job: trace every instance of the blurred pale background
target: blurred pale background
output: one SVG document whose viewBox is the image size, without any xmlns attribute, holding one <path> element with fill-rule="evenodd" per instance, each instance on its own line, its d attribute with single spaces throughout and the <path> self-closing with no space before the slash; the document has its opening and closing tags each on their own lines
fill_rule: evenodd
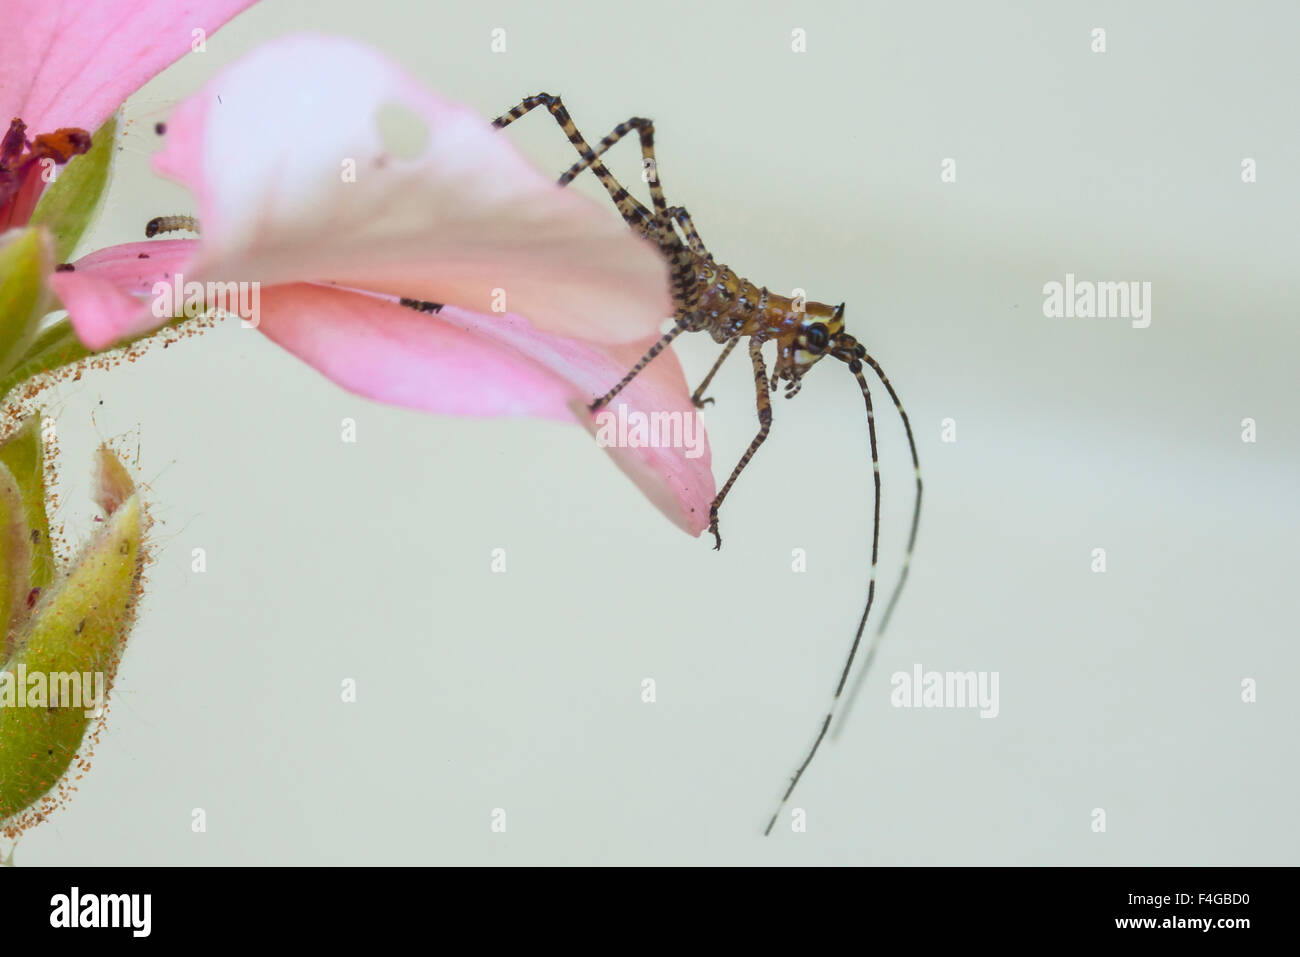
<svg viewBox="0 0 1300 957">
<path fill-rule="evenodd" d="M 724 550 L 685 537 L 650 507 L 579 428 L 544 422 L 436 419 L 349 396 L 253 332 L 229 324 L 117 372 L 89 374 L 48 394 L 60 431 L 68 529 L 87 532 L 89 456 L 101 436 L 138 443 L 158 525 L 146 604 L 119 676 L 110 723 L 75 801 L 19 843 L 18 864 L 725 863 L 1297 863 L 1296 676 L 1297 282 L 1299 14 L 1291 4 L 858 4 L 367 3 L 270 1 L 244 15 L 138 94 L 107 211 L 84 249 L 137 239 L 150 216 L 191 211 L 185 192 L 150 175 L 151 124 L 219 67 L 269 38 L 306 27 L 370 41 L 440 92 L 494 116 L 535 91 L 559 92 L 590 139 L 635 114 L 656 120 L 660 168 L 670 201 L 687 206 L 714 253 L 758 283 L 848 305 L 848 325 L 889 370 L 915 422 L 928 495 L 911 582 L 848 731 L 812 765 L 792 803 L 808 812 L 808 833 L 759 833 L 816 727 L 861 610 L 869 549 L 870 469 L 860 393 L 843 369 L 818 368 L 794 402 L 777 401 L 773 433 L 723 510 Z M 914 666 L 1000 672 L 1001 715 L 890 707 L 889 675 Z M 1041 286 L 1070 272 L 1087 279 L 1151 281 L 1153 322 L 1044 318 Z M 748 363 L 735 358 L 717 379 L 707 420 L 717 474 L 724 478 L 756 427 Z M 897 420 L 882 412 L 885 589 L 894 583 L 911 501 L 911 473 Z M 544 169 L 558 174 L 574 157 L 554 123 L 537 114 L 508 132 Z M 692 382 L 710 367 L 716 347 L 688 338 L 678 350 Z M 639 155 L 630 142 L 611 155 L 614 171 L 635 182 Z M 357 679 L 358 703 L 340 703 L 343 679 Z M 340 442 L 342 418 L 358 421 L 357 443 Z M 191 549 L 206 549 L 207 573 L 191 573 Z M 1090 52 L 1093 27 L 1106 29 L 1107 53 Z M 791 572 L 792 549 L 807 550 L 808 573 Z M 1240 440 L 1244 417 L 1258 421 L 1258 443 Z M 490 572 L 492 549 L 506 549 L 507 573 Z M 191 809 L 207 811 L 207 833 L 191 832 Z M 957 160 L 957 182 L 939 181 L 944 158 Z M 506 809 L 507 833 L 491 832 L 492 809 Z M 1240 181 L 1245 157 L 1257 161 L 1258 183 Z M 940 442 L 942 419 L 956 420 L 957 442 Z M 507 53 L 489 51 L 496 27 L 506 29 Z M 657 703 L 639 699 L 645 677 L 657 681 Z M 1258 681 L 1258 702 L 1241 702 L 1245 678 Z M 807 53 L 791 52 L 792 30 L 806 30 Z M 1092 832 L 1092 809 L 1106 809 L 1107 832 Z M 1106 548 L 1108 571 L 1090 571 L 1096 547 Z"/>
</svg>

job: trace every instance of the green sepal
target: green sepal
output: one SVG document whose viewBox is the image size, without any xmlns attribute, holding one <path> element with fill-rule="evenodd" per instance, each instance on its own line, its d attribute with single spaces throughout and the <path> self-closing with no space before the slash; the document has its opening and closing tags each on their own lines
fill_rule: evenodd
<svg viewBox="0 0 1300 957">
<path fill-rule="evenodd" d="M 7 467 L 0 463 L 0 661 L 7 662 L 13 650 L 13 633 L 26 617 L 26 600 L 29 593 L 32 562 L 30 544 L 26 534 L 26 523 L 19 485 Z"/>
<path fill-rule="evenodd" d="M 48 309 L 51 298 L 45 280 L 54 266 L 49 235 L 41 228 L 31 227 L 8 233 L 0 249 L 0 374 L 9 371 L 27 351 L 36 336 L 37 327 Z"/>
<path fill-rule="evenodd" d="M 109 182 L 119 116 L 115 113 L 93 135 L 89 151 L 70 160 L 56 179 L 42 194 L 31 219 L 31 223 L 45 225 L 54 237 L 57 262 L 65 262 L 99 211 Z"/>
<path fill-rule="evenodd" d="M 21 500 L 24 523 L 23 535 L 30 545 L 30 586 L 44 588 L 53 581 L 57 567 L 53 551 L 46 505 L 46 491 L 44 449 L 41 431 L 41 415 L 37 413 L 28 417 L 0 446 L 0 464 L 6 468 L 16 482 Z"/>
</svg>

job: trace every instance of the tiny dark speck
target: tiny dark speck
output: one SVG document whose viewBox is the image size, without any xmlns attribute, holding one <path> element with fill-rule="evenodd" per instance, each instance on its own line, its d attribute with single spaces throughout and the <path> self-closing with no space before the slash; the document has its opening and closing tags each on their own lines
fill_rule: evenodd
<svg viewBox="0 0 1300 957">
<path fill-rule="evenodd" d="M 166 131 L 166 123 L 160 122 L 155 124 L 154 130 L 157 135 L 164 135 Z"/>
<path fill-rule="evenodd" d="M 150 258 L 148 254 L 142 252 L 138 254 L 138 259 L 146 259 Z"/>
<path fill-rule="evenodd" d="M 75 271 L 75 266 L 70 263 L 61 263 L 56 266 L 56 272 L 68 272 Z"/>
</svg>

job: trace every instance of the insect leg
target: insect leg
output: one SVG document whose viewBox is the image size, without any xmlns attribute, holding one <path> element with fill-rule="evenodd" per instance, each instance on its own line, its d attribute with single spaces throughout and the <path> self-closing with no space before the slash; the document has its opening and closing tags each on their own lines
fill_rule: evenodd
<svg viewBox="0 0 1300 957">
<path fill-rule="evenodd" d="M 739 341 L 739 336 L 728 341 L 721 354 L 713 366 L 695 391 L 692 396 L 692 402 L 695 407 L 701 409 L 715 401 L 713 398 L 703 398 L 703 393 L 709 385 L 720 367 L 733 350 Z"/>
<path fill-rule="evenodd" d="M 659 222 L 654 215 L 628 192 L 599 159 L 598 154 L 590 147 L 576 127 L 559 97 L 544 93 L 540 93 L 525 99 L 517 106 L 493 121 L 493 126 L 499 128 L 505 127 L 539 106 L 545 106 L 554 118 L 573 145 L 600 180 L 618 208 L 620 213 L 626 222 L 646 235 L 657 239 L 660 233 Z"/>
<path fill-rule="evenodd" d="M 917 535 L 922 494 L 922 484 L 916 445 L 908 417 L 895 390 L 878 363 L 869 355 L 864 355 L 863 360 L 870 366 L 886 389 L 895 406 L 904 426 L 914 467 L 916 486 L 911 526 L 901 573 L 895 586 L 875 634 L 869 644 L 857 677 L 846 698 L 843 711 L 832 732 L 832 739 L 837 738 L 847 723 L 855 700 L 864 683 L 902 590 L 907 580 Z M 857 633 L 860 639 L 866 621 L 865 612 Z"/>
<path fill-rule="evenodd" d="M 643 161 L 643 178 L 648 184 L 657 217 L 664 217 L 667 213 L 667 205 L 657 171 L 657 162 L 654 151 L 654 129 L 652 121 L 639 117 L 634 117 L 617 126 L 610 134 L 603 138 L 590 157 L 585 157 L 571 166 L 557 181 L 559 185 L 565 186 L 589 167 L 602 155 L 631 131 L 635 129 L 639 137 Z"/>
<path fill-rule="evenodd" d="M 765 836 L 770 833 L 780 813 L 803 774 L 813 759 L 833 720 L 837 706 L 851 670 L 874 597 L 879 544 L 880 514 L 880 475 L 873 407 L 867 382 L 861 371 L 861 362 L 854 358 L 848 365 L 858 380 L 865 400 L 872 459 L 874 486 L 874 516 L 871 559 L 871 570 L 866 605 L 858 631 L 852 643 L 830 705 L 813 744 L 804 760 L 797 770 L 764 831 Z"/>
<path fill-rule="evenodd" d="M 758 418 L 760 425 L 759 431 L 712 503 L 710 509 L 710 520 L 709 531 L 715 536 L 715 551 L 721 547 L 721 539 L 718 530 L 718 514 L 719 508 L 740 474 L 766 439 L 770 430 L 772 415 L 766 368 L 761 354 L 762 342 L 755 337 L 749 339 L 749 349 L 754 369 Z"/>
<path fill-rule="evenodd" d="M 682 226 L 687 238 L 690 249 L 699 256 L 713 259 L 694 226 L 691 218 L 685 207 L 673 207 L 667 211 L 668 217 Z"/>
<path fill-rule="evenodd" d="M 665 349 L 677 336 L 688 328 L 689 322 L 688 317 L 681 317 L 675 324 L 672 329 L 665 333 L 633 367 L 613 389 L 590 404 L 589 411 L 596 412 L 610 401 L 639 374 L 642 369 Z"/>
</svg>

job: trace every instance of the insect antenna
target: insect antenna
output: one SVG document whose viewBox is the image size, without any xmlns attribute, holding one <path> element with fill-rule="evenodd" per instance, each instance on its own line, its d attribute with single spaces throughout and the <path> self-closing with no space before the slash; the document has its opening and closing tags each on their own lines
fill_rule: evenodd
<svg viewBox="0 0 1300 957">
<path fill-rule="evenodd" d="M 862 358 L 872 369 L 889 394 L 904 427 L 914 468 L 916 487 L 911 525 L 901 572 L 881 619 L 880 623 L 867 648 L 859 672 L 845 701 L 843 710 L 831 734 L 832 740 L 838 739 L 847 723 L 857 696 L 864 684 L 898 600 L 907 581 L 918 531 L 922 494 L 922 482 L 916 445 L 909 419 L 895 390 L 878 362 L 868 354 L 863 353 Z M 866 622 L 865 611 L 858 632 L 860 638 Z"/>
<path fill-rule="evenodd" d="M 831 724 L 854 661 L 874 599 L 879 545 L 881 498 L 881 483 L 873 405 L 867 380 L 863 374 L 860 356 L 866 354 L 849 336 L 844 336 L 832 354 L 848 363 L 850 370 L 858 380 L 865 402 L 873 470 L 874 494 L 874 510 L 870 576 L 866 604 L 860 624 L 851 646 L 829 708 L 811 748 L 794 775 L 764 831 L 764 836 L 769 835 L 787 801 L 816 754 Z"/>
</svg>

